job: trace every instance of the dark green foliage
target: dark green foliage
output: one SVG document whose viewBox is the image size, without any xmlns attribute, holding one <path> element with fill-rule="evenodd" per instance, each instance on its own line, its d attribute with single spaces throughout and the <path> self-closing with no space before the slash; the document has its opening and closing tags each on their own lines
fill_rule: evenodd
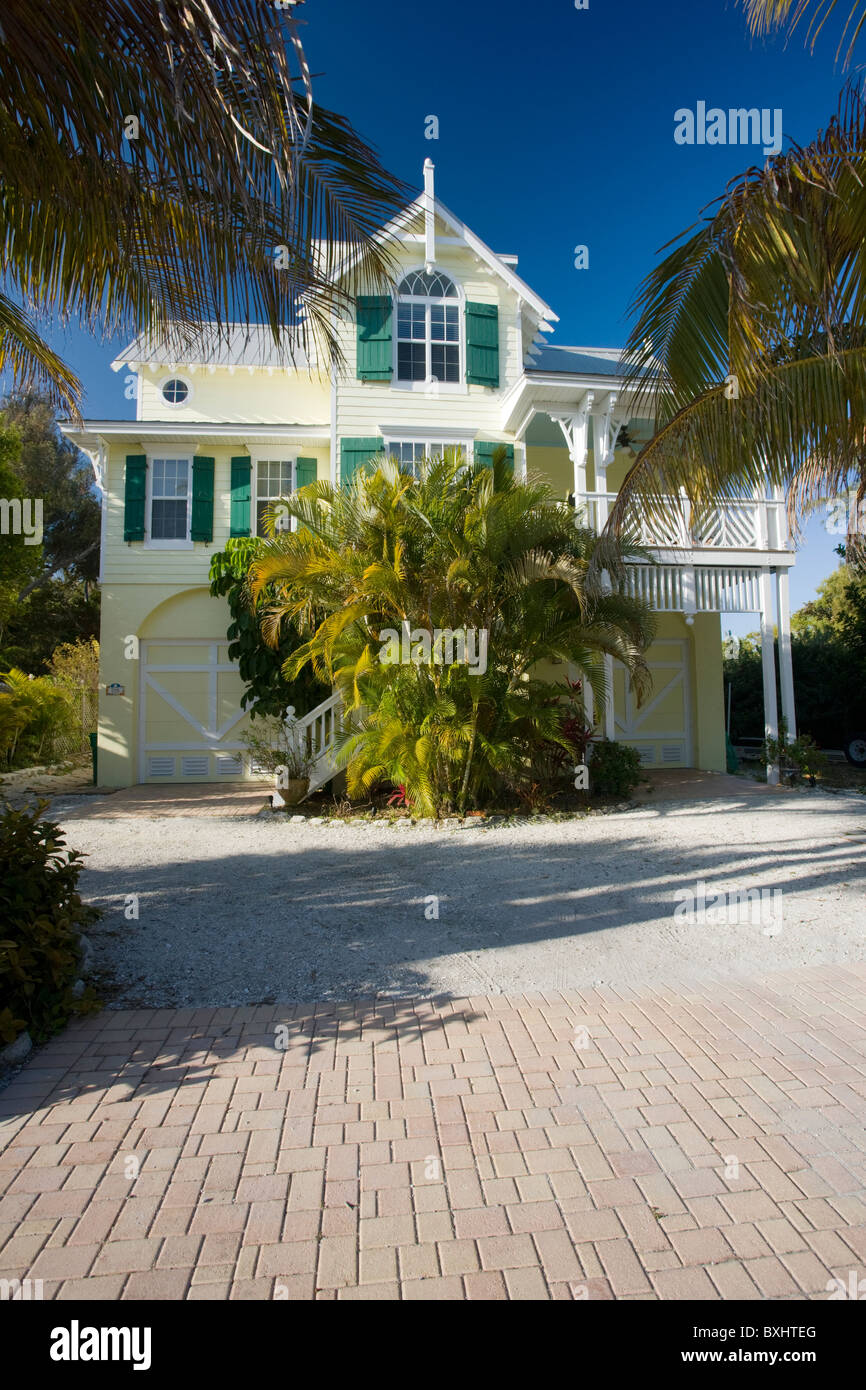
<svg viewBox="0 0 866 1390">
<path fill-rule="evenodd" d="M 316 679 L 308 666 L 291 682 L 283 676 L 282 667 L 299 645 L 301 640 L 293 623 L 288 618 L 283 622 L 280 644 L 275 649 L 266 645 L 261 638 L 261 614 L 274 599 L 270 590 L 262 594 L 253 610 L 247 583 L 248 568 L 263 544 L 260 538 L 229 538 L 225 550 L 214 555 L 210 567 L 211 595 L 226 597 L 232 620 L 227 630 L 230 658 L 238 661 L 240 675 L 247 687 L 241 699 L 242 708 L 249 710 L 251 718 L 262 716 L 284 718 L 288 707 L 293 706 L 298 716 L 306 713 L 330 694 L 330 687 Z"/>
<path fill-rule="evenodd" d="M 3 416 L 5 426 L 15 430 L 20 439 L 20 449 L 15 466 L 26 496 L 43 499 L 43 568 L 52 575 L 60 573 L 93 583 L 98 573 L 99 558 L 100 507 L 91 466 L 86 456 L 58 431 L 53 407 L 42 397 L 31 394 L 14 396 L 5 402 Z"/>
<path fill-rule="evenodd" d="M 819 586 L 818 597 L 800 608 L 792 617 L 792 647 L 797 733 L 809 735 L 820 747 L 838 748 L 846 734 L 866 725 L 866 575 L 849 567 L 840 567 Z M 732 685 L 731 735 L 734 742 L 764 736 L 763 692 L 760 645 L 756 637 L 743 638 L 737 659 L 724 661 L 724 681 Z"/>
<path fill-rule="evenodd" d="M 17 666 L 34 675 L 44 674 L 49 668 L 52 656 L 57 647 L 64 643 L 89 640 L 99 636 L 100 596 L 99 588 L 62 575 L 33 590 L 15 609 L 3 630 L 0 642 L 0 666 Z"/>
<path fill-rule="evenodd" d="M 629 797 L 642 779 L 642 765 L 639 752 L 630 746 L 605 739 L 595 743 L 589 765 L 589 781 L 591 793 L 597 796 Z"/>
<path fill-rule="evenodd" d="M 38 395 L 17 395 L 6 400 L 0 420 L 0 467 L 7 476 L 0 479 L 0 496 L 19 496 L 42 501 L 43 544 L 24 547 L 25 569 L 4 579 L 4 557 L 13 538 L 3 537 L 0 558 L 0 666 L 15 666 L 39 676 L 47 669 L 53 651 L 59 643 L 98 637 L 99 625 L 99 592 L 96 583 L 99 563 L 100 505 L 89 460 L 58 432 L 53 408 Z"/>
<path fill-rule="evenodd" d="M 48 803 L 44 802 L 31 811 L 7 808 L 0 816 L 0 1008 L 0 1040 L 10 1042 L 25 1028 L 37 1042 L 57 1032 L 73 1014 L 92 1011 L 97 1003 L 91 990 L 76 998 L 71 987 L 80 974 L 80 932 L 100 916 L 98 910 L 83 903 L 77 890 L 83 855 L 66 849 L 60 826 L 39 818 Z"/>
</svg>

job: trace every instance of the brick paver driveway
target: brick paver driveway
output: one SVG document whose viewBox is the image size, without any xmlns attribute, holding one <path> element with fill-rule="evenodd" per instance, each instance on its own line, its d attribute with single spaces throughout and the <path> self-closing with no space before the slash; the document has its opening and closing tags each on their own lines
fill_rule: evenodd
<svg viewBox="0 0 866 1390">
<path fill-rule="evenodd" d="M 866 966 L 809 969 L 757 983 L 627 996 L 605 989 L 577 994 L 425 1001 L 380 1000 L 343 1006 L 105 1013 L 73 1027 L 44 1049 L 0 1096 L 0 1277 L 43 1279 L 45 1298 L 188 1298 L 826 1298 L 829 1279 L 863 1278 L 866 1261 L 866 1005 Z"/>
</svg>

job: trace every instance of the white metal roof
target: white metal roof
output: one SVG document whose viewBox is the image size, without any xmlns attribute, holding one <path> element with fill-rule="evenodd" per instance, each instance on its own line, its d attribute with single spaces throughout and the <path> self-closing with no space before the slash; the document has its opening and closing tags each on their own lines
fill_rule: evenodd
<svg viewBox="0 0 866 1390">
<path fill-rule="evenodd" d="M 264 324 L 233 323 L 220 326 L 212 322 L 204 322 L 193 332 L 179 328 L 153 339 L 143 332 L 111 363 L 112 370 L 118 371 L 125 366 L 149 364 L 177 369 L 186 366 L 277 368 L 303 371 L 312 369 L 310 354 L 296 341 L 292 342 L 288 331 L 279 345 L 275 343 L 270 329 Z"/>
</svg>

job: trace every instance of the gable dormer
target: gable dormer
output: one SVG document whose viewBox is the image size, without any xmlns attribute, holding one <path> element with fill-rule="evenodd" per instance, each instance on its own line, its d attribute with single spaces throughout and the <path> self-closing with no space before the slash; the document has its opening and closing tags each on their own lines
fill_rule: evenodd
<svg viewBox="0 0 866 1390">
<path fill-rule="evenodd" d="M 442 395 L 465 393 L 468 388 L 481 388 L 486 393 L 508 389 L 521 374 L 526 356 L 556 319 L 552 311 L 516 273 L 517 256 L 496 254 L 434 195 L 432 162 L 425 163 L 425 192 L 381 231 L 380 238 L 393 260 L 393 288 L 389 294 L 359 294 L 355 302 L 354 341 L 346 344 L 349 375 L 366 384 L 384 384 L 397 391 Z"/>
</svg>

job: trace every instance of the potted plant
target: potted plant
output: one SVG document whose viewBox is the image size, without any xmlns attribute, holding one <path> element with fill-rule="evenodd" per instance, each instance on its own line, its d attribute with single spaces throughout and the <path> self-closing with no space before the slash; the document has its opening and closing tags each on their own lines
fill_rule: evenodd
<svg viewBox="0 0 866 1390">
<path fill-rule="evenodd" d="M 299 804 L 307 795 L 313 761 L 306 748 L 303 738 L 299 737 L 294 727 L 293 710 L 284 721 L 271 715 L 257 721 L 261 729 L 255 727 L 248 730 L 243 739 L 253 761 L 266 772 L 273 775 L 275 788 L 272 800 L 273 807 Z"/>
</svg>

